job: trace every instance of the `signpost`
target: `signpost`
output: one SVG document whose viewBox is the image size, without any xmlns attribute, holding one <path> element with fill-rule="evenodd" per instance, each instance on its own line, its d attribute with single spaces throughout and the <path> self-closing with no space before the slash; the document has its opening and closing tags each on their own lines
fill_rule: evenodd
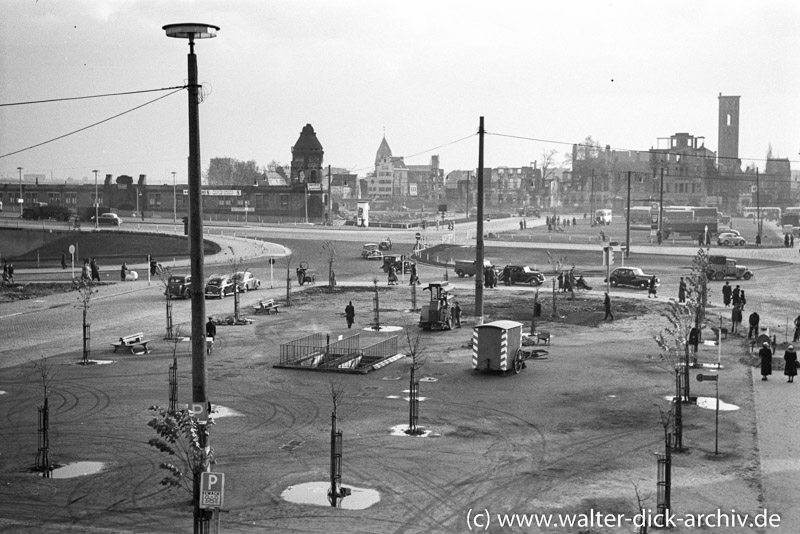
<svg viewBox="0 0 800 534">
<path fill-rule="evenodd" d="M 218 511 L 224 504 L 224 473 L 201 472 L 200 508 L 208 509 L 210 508 Z"/>
<path fill-rule="evenodd" d="M 72 271 L 72 277 L 74 280 L 75 276 L 74 269 L 76 248 L 74 244 L 71 244 L 68 249 L 70 253 L 71 257 Z"/>
<path fill-rule="evenodd" d="M 718 436 L 719 404 L 719 384 L 718 375 L 709 375 L 697 374 L 697 381 L 701 382 L 706 381 L 711 381 L 715 382 L 716 388 L 716 396 L 715 419 L 715 455 L 718 454 Z"/>
<path fill-rule="evenodd" d="M 275 262 L 274 258 L 270 258 L 269 260 L 270 272 L 270 289 L 274 288 L 273 287 L 273 267 Z"/>
</svg>

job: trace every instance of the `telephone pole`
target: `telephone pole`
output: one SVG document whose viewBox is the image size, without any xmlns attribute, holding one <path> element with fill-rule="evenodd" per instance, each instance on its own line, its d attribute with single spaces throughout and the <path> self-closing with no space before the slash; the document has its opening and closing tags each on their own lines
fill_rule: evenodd
<svg viewBox="0 0 800 534">
<path fill-rule="evenodd" d="M 484 117 L 481 115 L 479 123 L 479 145 L 477 185 L 477 217 L 476 228 L 475 293 L 475 308 L 476 324 L 479 325 L 483 324 L 483 314 L 484 254 L 483 226 L 484 194 L 483 174 L 484 158 Z"/>
</svg>

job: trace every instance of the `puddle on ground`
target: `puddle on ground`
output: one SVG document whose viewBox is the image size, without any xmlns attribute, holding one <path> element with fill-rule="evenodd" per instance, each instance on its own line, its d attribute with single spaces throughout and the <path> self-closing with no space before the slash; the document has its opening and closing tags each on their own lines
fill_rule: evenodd
<svg viewBox="0 0 800 534">
<path fill-rule="evenodd" d="M 0 395 L 3 395 L 7 393 L 5 391 L 1 391 L 0 389 Z"/>
<path fill-rule="evenodd" d="M 437 382 L 438 380 L 437 378 L 431 377 L 425 377 L 418 380 L 421 382 Z"/>
<path fill-rule="evenodd" d="M 698 397 L 696 402 L 697 406 L 701 408 L 715 410 L 716 408 L 716 398 L 706 397 Z M 730 404 L 720 400 L 719 403 L 719 411 L 734 411 L 739 410 L 738 405 Z"/>
<path fill-rule="evenodd" d="M 403 330 L 403 327 L 399 326 L 391 326 L 381 325 L 377 330 L 372 326 L 362 329 L 365 331 L 371 331 L 376 332 L 374 331 L 385 332 L 394 332 Z"/>
<path fill-rule="evenodd" d="M 384 377 L 380 380 L 384 380 L 391 381 L 399 380 L 402 378 L 400 377 Z"/>
<path fill-rule="evenodd" d="M 423 427 L 416 427 L 422 432 L 419 434 L 413 435 L 406 432 L 409 427 L 410 426 L 407 424 L 394 425 L 390 430 L 390 435 L 394 436 L 415 437 L 441 437 L 441 434 L 435 433 L 428 429 L 424 429 Z"/>
<path fill-rule="evenodd" d="M 310 482 L 288 487 L 280 496 L 285 500 L 293 503 L 302 504 L 307 504 L 331 507 L 327 494 L 330 488 L 330 482 Z M 351 489 L 351 495 L 344 497 L 340 502 L 340 508 L 351 510 L 359 510 L 367 508 L 380 501 L 380 496 L 377 490 L 357 488 L 344 483 L 342 487 Z"/>
<path fill-rule="evenodd" d="M 79 462 L 71 463 L 59 468 L 52 470 L 50 478 L 61 479 L 71 478 L 93 474 L 94 474 L 102 470 L 106 463 L 100 462 L 85 461 L 83 462 Z"/>
</svg>

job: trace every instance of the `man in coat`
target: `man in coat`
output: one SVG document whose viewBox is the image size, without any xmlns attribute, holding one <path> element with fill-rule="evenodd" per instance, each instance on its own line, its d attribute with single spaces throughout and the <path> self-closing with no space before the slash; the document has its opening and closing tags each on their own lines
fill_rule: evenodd
<svg viewBox="0 0 800 534">
<path fill-rule="evenodd" d="M 604 320 L 608 319 L 610 316 L 610 320 L 613 321 L 614 319 L 611 309 L 611 300 L 609 295 L 606 291 L 604 299 L 604 305 L 605 313 Z"/>
<path fill-rule="evenodd" d="M 732 292 L 732 288 L 727 280 L 722 288 L 723 300 L 725 307 L 730 306 L 731 302 Z"/>
<path fill-rule="evenodd" d="M 762 347 L 759 352 L 761 373 L 763 381 L 766 381 L 768 376 L 772 374 L 772 351 L 768 342 L 764 342 Z"/>
<path fill-rule="evenodd" d="M 753 338 L 757 339 L 759 330 L 760 315 L 756 312 L 752 312 L 749 317 L 749 324 L 748 339 Z"/>
<path fill-rule="evenodd" d="M 733 307 L 731 318 L 732 322 L 732 326 L 731 333 L 734 334 L 738 334 L 739 330 L 743 317 L 742 310 L 738 304 Z"/>
<path fill-rule="evenodd" d="M 683 276 L 681 277 L 679 285 L 678 295 L 678 299 L 679 303 L 685 303 L 686 301 L 687 286 Z"/>
<path fill-rule="evenodd" d="M 351 300 L 345 308 L 345 315 L 347 323 L 348 328 L 351 328 L 354 322 L 355 312 L 354 307 Z"/>
<path fill-rule="evenodd" d="M 795 318 L 794 323 L 795 329 L 794 331 L 793 342 L 797 342 L 800 337 L 800 315 L 799 315 Z"/>
</svg>

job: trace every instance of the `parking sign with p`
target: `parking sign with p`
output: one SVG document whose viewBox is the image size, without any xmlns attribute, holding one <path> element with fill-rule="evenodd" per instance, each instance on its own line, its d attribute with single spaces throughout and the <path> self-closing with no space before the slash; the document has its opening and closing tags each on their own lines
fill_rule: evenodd
<svg viewBox="0 0 800 534">
<path fill-rule="evenodd" d="M 202 472 L 201 477 L 200 502 L 199 504 L 200 508 L 222 508 L 224 500 L 224 473 Z"/>
</svg>

